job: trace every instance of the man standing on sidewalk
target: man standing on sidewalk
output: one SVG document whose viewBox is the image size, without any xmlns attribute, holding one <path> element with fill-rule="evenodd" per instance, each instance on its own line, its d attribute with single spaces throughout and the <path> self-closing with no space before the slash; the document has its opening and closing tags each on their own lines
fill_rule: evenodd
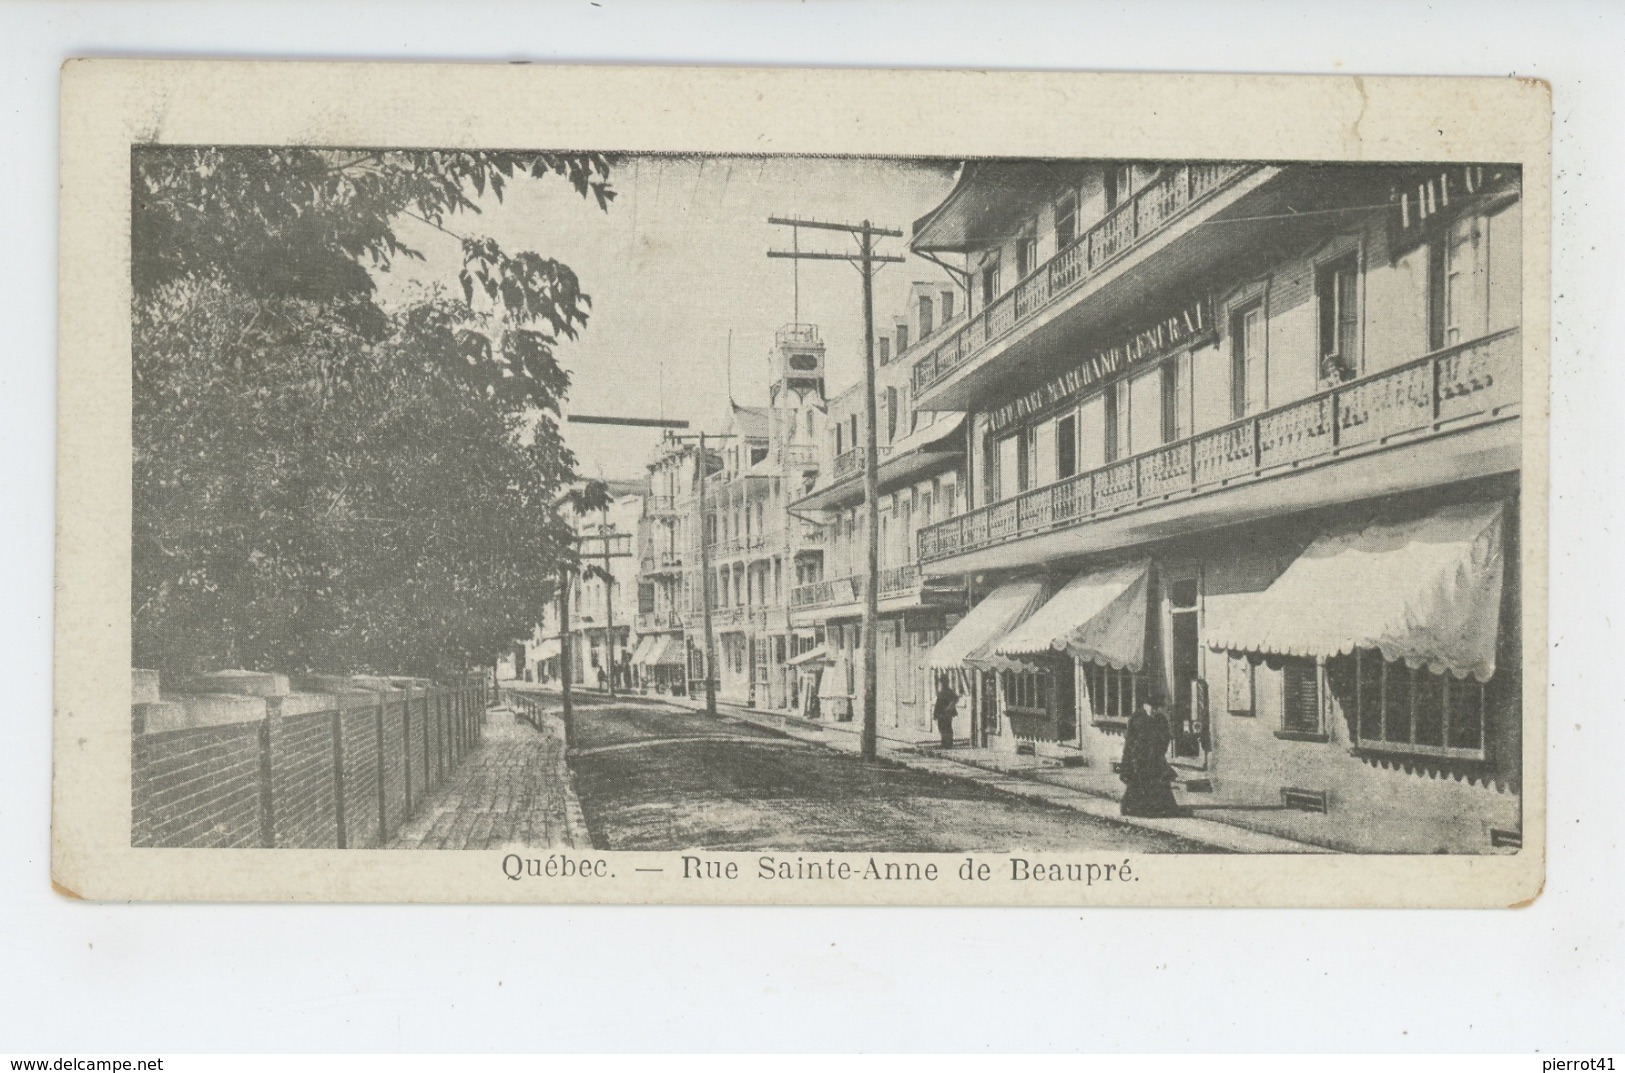
<svg viewBox="0 0 1625 1073">
<path fill-rule="evenodd" d="M 950 686 L 947 679 L 943 677 L 934 705 L 934 717 L 939 729 L 942 749 L 952 749 L 954 738 L 954 721 L 957 711 L 958 695 Z"/>
</svg>

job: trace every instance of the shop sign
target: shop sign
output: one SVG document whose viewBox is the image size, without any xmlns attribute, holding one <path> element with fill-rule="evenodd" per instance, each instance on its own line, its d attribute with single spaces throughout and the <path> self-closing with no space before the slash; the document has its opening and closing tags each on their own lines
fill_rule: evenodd
<svg viewBox="0 0 1625 1073">
<path fill-rule="evenodd" d="M 1161 357 L 1214 330 L 1212 296 L 1203 296 L 1177 312 L 1156 322 L 1116 345 L 1098 351 L 1086 361 L 1022 396 L 990 412 L 990 431 L 998 431 L 1079 394 L 1104 378 L 1127 367 Z"/>
</svg>

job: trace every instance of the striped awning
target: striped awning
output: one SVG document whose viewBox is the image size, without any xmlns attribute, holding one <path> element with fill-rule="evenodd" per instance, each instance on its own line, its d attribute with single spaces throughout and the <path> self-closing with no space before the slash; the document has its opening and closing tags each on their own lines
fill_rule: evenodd
<svg viewBox="0 0 1625 1073">
<path fill-rule="evenodd" d="M 982 669 L 997 669 L 997 661 L 991 657 L 994 646 L 1020 625 L 1042 605 L 1051 588 L 1043 578 L 1006 582 L 991 592 L 965 615 L 929 652 L 926 663 L 932 670 L 951 670 L 967 667 Z"/>
<path fill-rule="evenodd" d="M 660 635 L 644 635 L 640 639 L 632 657 L 632 663 L 636 665 L 648 665 L 653 662 L 650 657 L 658 646 L 661 639 Z"/>
<path fill-rule="evenodd" d="M 1503 580 L 1503 503 L 1471 502 L 1438 508 L 1425 514 L 1376 520 L 1339 527 L 1320 536 L 1262 593 L 1239 599 L 1228 613 L 1209 612 L 1208 644 L 1213 649 L 1268 655 L 1330 658 L 1360 649 L 1378 649 L 1387 661 L 1402 661 L 1411 667 L 1486 681 L 1494 674 Z"/>
<path fill-rule="evenodd" d="M 684 653 L 682 640 L 675 633 L 658 636 L 657 642 L 648 659 L 648 666 L 684 666 Z"/>
<path fill-rule="evenodd" d="M 1075 659 L 1138 672 L 1144 663 L 1150 560 L 1139 560 L 1104 569 L 1079 573 L 1022 624 L 994 646 L 991 659 L 1009 662 L 1009 669 L 1032 664 L 1052 652 L 1069 652 Z"/>
</svg>

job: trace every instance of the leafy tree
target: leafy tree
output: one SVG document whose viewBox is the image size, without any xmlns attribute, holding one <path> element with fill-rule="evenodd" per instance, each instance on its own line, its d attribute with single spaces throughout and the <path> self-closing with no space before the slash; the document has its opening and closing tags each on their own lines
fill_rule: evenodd
<svg viewBox="0 0 1625 1073">
<path fill-rule="evenodd" d="M 555 505 L 575 474 L 554 418 L 570 383 L 552 348 L 584 327 L 591 302 L 568 267 L 526 250 L 511 255 L 486 238 L 464 237 L 459 294 L 433 293 L 393 311 L 377 305 L 372 275 L 402 257 L 420 257 L 394 231 L 403 214 L 445 229 L 450 217 L 479 211 L 474 198 L 522 178 L 561 176 L 604 209 L 612 197 L 607 159 L 588 155 L 188 148 L 152 148 L 135 152 L 132 209 L 134 500 L 132 615 L 136 664 L 179 671 L 238 664 L 280 669 L 433 673 L 490 661 L 530 630 L 575 551 Z"/>
</svg>

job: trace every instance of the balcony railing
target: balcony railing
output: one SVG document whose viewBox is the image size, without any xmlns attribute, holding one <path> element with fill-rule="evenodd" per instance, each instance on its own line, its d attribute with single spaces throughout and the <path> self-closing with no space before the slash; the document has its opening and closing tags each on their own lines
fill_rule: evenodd
<svg viewBox="0 0 1625 1073">
<path fill-rule="evenodd" d="M 863 599 L 867 580 L 861 575 L 850 575 L 799 585 L 792 590 L 791 604 L 794 609 L 803 610 L 854 603 Z M 911 594 L 920 584 L 919 567 L 913 563 L 884 569 L 880 573 L 880 598 Z"/>
<path fill-rule="evenodd" d="M 685 616 L 684 612 L 677 609 L 670 609 L 665 611 L 639 612 L 637 616 L 637 629 L 642 632 L 682 628 Z"/>
<path fill-rule="evenodd" d="M 858 447 L 846 451 L 836 457 L 833 464 L 832 482 L 837 482 L 862 471 L 865 464 L 866 448 Z M 890 447 L 883 446 L 878 448 L 877 458 L 883 461 L 890 452 Z"/>
<path fill-rule="evenodd" d="M 1311 466 L 1335 460 L 1344 453 L 1381 444 L 1400 436 L 1410 442 L 1466 420 L 1495 416 L 1519 401 L 1521 384 L 1521 335 L 1516 328 L 1448 348 L 1407 364 L 1332 388 L 1307 398 L 978 509 L 921 530 L 917 536 L 918 559 L 928 562 L 1071 526 L 1102 516 L 1248 480 L 1283 467 Z"/>
<path fill-rule="evenodd" d="M 668 496 L 648 495 L 644 497 L 644 512 L 649 515 L 664 514 L 671 514 L 677 511 L 676 497 Z"/>
<path fill-rule="evenodd" d="M 790 323 L 783 326 L 776 332 L 776 342 L 780 345 L 797 345 L 808 346 L 817 345 L 820 341 L 820 335 L 817 325 L 811 324 Z"/>
<path fill-rule="evenodd" d="M 819 451 L 815 445 L 807 444 L 786 444 L 781 449 L 781 456 L 783 464 L 789 466 L 813 466 L 817 464 Z"/>
<path fill-rule="evenodd" d="M 640 561 L 640 572 L 646 575 L 653 575 L 677 572 L 682 569 L 684 559 L 682 552 L 675 550 L 661 552 L 655 555 L 647 555 L 642 557 Z"/>
<path fill-rule="evenodd" d="M 1012 329 L 1048 307 L 1191 209 L 1256 166 L 1218 163 L 1171 166 L 1145 187 L 941 341 L 915 363 L 912 372 L 915 397 L 942 381 Z"/>
</svg>

